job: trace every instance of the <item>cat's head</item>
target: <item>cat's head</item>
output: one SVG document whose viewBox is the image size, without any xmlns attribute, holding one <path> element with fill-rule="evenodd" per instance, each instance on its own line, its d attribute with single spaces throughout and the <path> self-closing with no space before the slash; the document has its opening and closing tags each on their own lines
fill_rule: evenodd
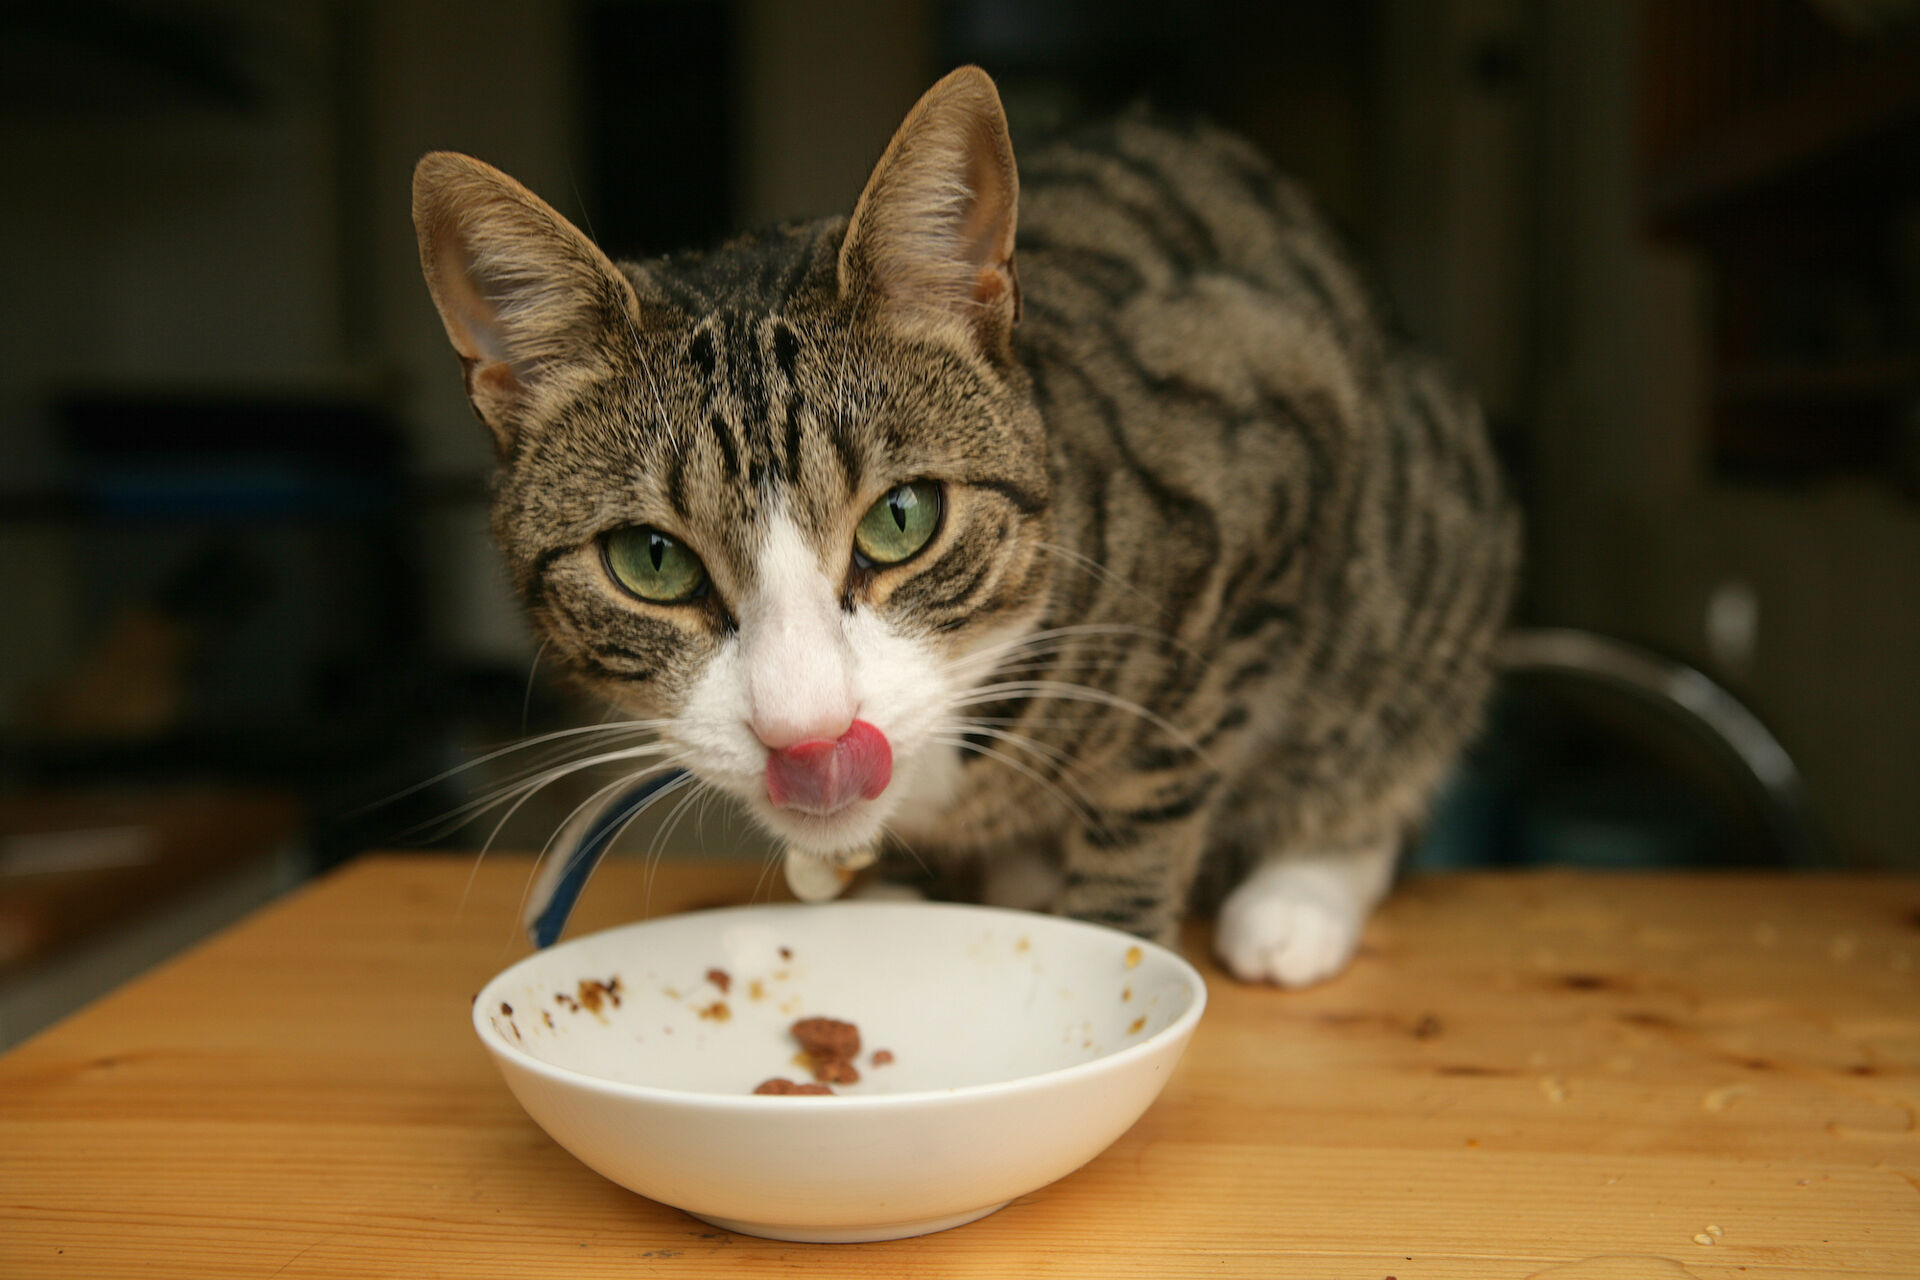
<svg viewBox="0 0 1920 1280">
<path fill-rule="evenodd" d="M 869 849 L 906 793 L 938 790 L 953 761 L 956 705 L 991 669 L 996 648 L 1032 629 L 1046 602 L 1050 494 L 1043 428 L 1010 343 L 1020 304 L 1012 258 L 1019 182 L 997 94 L 986 74 L 969 67 L 942 79 L 906 117 L 848 218 L 780 229 L 701 254 L 616 266 L 588 238 L 520 184 L 478 161 L 445 152 L 426 156 L 414 175 L 414 211 L 425 277 L 499 457 L 493 527 L 551 658 L 631 716 L 653 719 L 680 764 L 739 799 L 792 847 L 828 857 Z"/>
</svg>

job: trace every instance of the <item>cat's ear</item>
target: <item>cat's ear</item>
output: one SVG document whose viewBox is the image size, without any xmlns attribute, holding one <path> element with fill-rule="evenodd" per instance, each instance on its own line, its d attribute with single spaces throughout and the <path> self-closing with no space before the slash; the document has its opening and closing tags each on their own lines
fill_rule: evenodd
<svg viewBox="0 0 1920 1280">
<path fill-rule="evenodd" d="M 569 386 L 604 370 L 609 337 L 632 325 L 638 309 L 632 285 L 603 253 L 569 221 L 515 180 L 478 160 L 451 152 L 434 152 L 419 161 L 413 179 L 413 212 L 423 273 L 450 340 L 465 369 L 468 395 L 476 413 L 492 429 L 499 454 L 506 457 L 523 428 L 564 395 Z"/>
<path fill-rule="evenodd" d="M 937 82 L 910 111 L 880 159 L 853 211 L 839 260 L 839 280 L 843 297 L 870 299 L 897 323 L 969 342 L 990 356 L 1004 355 L 1021 308 L 1013 260 L 1018 198 L 1017 170 L 1000 99 L 991 78 L 978 67 L 962 67 Z"/>
</svg>

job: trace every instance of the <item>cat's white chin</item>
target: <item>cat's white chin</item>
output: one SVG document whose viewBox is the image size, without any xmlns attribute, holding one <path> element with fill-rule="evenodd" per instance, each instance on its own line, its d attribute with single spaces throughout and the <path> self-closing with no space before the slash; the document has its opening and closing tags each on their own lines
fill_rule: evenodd
<svg viewBox="0 0 1920 1280">
<path fill-rule="evenodd" d="M 829 814 L 817 814 L 760 803 L 753 807 L 764 826 L 791 849 L 822 859 L 837 867 L 860 867 L 871 861 L 873 851 L 880 841 L 885 814 L 880 802 L 859 800 Z"/>
</svg>

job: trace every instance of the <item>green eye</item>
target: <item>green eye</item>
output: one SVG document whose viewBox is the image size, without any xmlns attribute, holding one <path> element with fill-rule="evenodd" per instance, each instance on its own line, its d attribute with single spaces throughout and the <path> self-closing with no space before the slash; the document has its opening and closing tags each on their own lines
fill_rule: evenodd
<svg viewBox="0 0 1920 1280">
<path fill-rule="evenodd" d="M 621 585 L 640 598 L 654 603 L 671 604 L 689 600 L 701 592 L 707 581 L 706 572 L 700 560 L 684 544 L 650 527 L 633 526 L 613 531 L 604 537 L 604 557 L 608 570 Z"/>
<path fill-rule="evenodd" d="M 872 565 L 892 565 L 906 560 L 922 549 L 930 540 L 940 523 L 942 499 L 940 485 L 931 481 L 914 481 L 895 488 L 873 505 L 864 516 L 855 533 L 855 548 L 858 555 Z"/>
</svg>

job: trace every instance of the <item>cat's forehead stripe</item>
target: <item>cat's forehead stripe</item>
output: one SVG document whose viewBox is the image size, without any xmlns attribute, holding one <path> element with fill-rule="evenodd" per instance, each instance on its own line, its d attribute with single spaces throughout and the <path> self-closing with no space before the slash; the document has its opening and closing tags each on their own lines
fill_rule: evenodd
<svg viewBox="0 0 1920 1280">
<path fill-rule="evenodd" d="M 730 306 L 701 317 L 681 345 L 682 370 L 692 383 L 695 408 L 690 447 L 705 460 L 696 462 L 677 451 L 661 458 L 667 500 L 683 520 L 691 518 L 697 493 L 716 484 L 726 488 L 736 516 L 753 522 L 770 497 L 788 501 L 797 517 L 823 530 L 848 498 L 859 492 L 865 468 L 851 408 L 871 397 L 839 386 L 845 364 L 824 351 L 808 357 L 809 336 L 818 331 L 809 317 Z"/>
</svg>

